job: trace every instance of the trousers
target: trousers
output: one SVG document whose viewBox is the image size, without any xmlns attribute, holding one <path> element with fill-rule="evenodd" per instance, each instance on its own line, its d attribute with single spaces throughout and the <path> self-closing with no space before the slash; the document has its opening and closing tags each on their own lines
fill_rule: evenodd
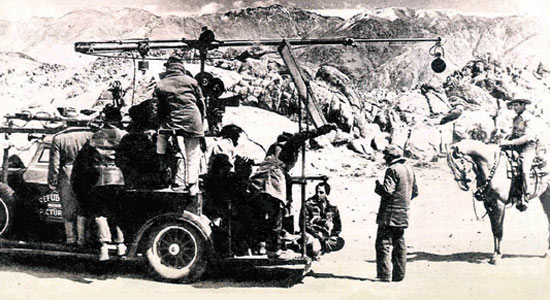
<svg viewBox="0 0 550 300">
<path fill-rule="evenodd" d="M 405 277 L 406 265 L 406 255 L 407 255 L 404 235 L 405 227 L 398 227 L 383 225 L 379 225 L 375 244 L 377 269 L 377 277 L 383 279 L 391 279 L 394 281 L 400 281 Z"/>
<path fill-rule="evenodd" d="M 254 213 L 260 218 L 256 220 L 255 224 L 257 228 L 262 228 L 261 235 L 265 238 L 266 246 L 266 250 L 272 252 L 277 252 L 281 247 L 281 233 L 283 226 L 283 213 L 282 204 L 280 200 L 266 193 L 260 193 L 258 201 L 258 211 Z"/>
<path fill-rule="evenodd" d="M 110 186 L 98 186 L 93 188 L 93 195 L 96 200 L 95 203 L 97 207 L 94 220 L 97 226 L 97 235 L 99 242 L 104 243 L 124 243 L 124 236 L 118 221 L 119 214 L 122 208 L 120 206 L 120 198 L 124 186 L 112 185 Z M 111 227 L 113 230 L 114 234 L 112 234 Z"/>
<path fill-rule="evenodd" d="M 195 184 L 198 182 L 200 167 L 201 155 L 200 142 L 200 138 L 192 137 L 176 136 L 177 145 L 179 149 L 177 166 L 175 178 L 175 183 L 180 186 L 187 186 Z"/>
</svg>

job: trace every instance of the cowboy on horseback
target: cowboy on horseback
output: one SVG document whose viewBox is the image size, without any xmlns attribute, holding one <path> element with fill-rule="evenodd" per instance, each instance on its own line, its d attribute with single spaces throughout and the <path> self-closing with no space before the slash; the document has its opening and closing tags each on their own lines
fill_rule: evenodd
<svg viewBox="0 0 550 300">
<path fill-rule="evenodd" d="M 500 143 L 501 148 L 507 148 L 518 152 L 520 161 L 523 184 L 523 197 L 520 197 L 516 206 L 521 211 L 527 210 L 527 201 L 535 196 L 535 192 L 532 188 L 530 174 L 534 159 L 536 156 L 536 146 L 538 141 L 534 126 L 533 125 L 534 116 L 526 111 L 526 105 L 531 104 L 531 101 L 527 99 L 517 98 L 512 100 L 508 103 L 508 107 L 514 110 L 518 114 L 514 117 L 512 131 L 511 135 L 505 140 Z"/>
</svg>

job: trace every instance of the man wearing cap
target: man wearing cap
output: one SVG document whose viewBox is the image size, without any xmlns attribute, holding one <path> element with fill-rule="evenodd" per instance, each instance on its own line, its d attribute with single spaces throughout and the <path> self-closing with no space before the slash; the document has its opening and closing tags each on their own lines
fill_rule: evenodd
<svg viewBox="0 0 550 300">
<path fill-rule="evenodd" d="M 404 236 L 404 232 L 408 225 L 410 201 L 418 195 L 418 190 L 413 170 L 406 164 L 406 160 L 403 156 L 403 150 L 397 146 L 389 144 L 383 151 L 385 163 L 388 165 L 382 184 L 376 179 L 375 193 L 381 196 L 380 205 L 376 221 L 378 225 L 377 237 L 375 243 L 377 267 L 377 278 L 381 281 L 399 281 L 403 280 L 405 275 L 406 255 L 406 246 Z"/>
<path fill-rule="evenodd" d="M 155 88 L 154 95 L 159 100 L 159 117 L 161 125 L 161 129 L 173 130 L 179 150 L 179 157 L 176 172 L 175 180 L 173 189 L 178 190 L 187 190 L 192 196 L 198 192 L 198 180 L 201 155 L 200 142 L 204 135 L 203 122 L 205 114 L 205 107 L 204 98 L 198 83 L 193 77 L 187 75 L 182 59 L 176 55 L 172 55 L 166 64 L 166 71 L 161 79 Z M 159 136 L 158 140 L 163 141 L 166 137 Z M 162 154 L 162 149 L 157 149 L 158 152 Z"/>
<path fill-rule="evenodd" d="M 524 190 L 524 197 L 520 198 L 516 206 L 520 211 L 524 211 L 527 208 L 525 200 L 530 200 L 534 195 L 533 191 L 530 190 L 530 172 L 536 153 L 537 136 L 533 126 L 534 116 L 526 111 L 526 106 L 532 102 L 527 99 L 518 98 L 511 100 L 507 105 L 518 114 L 514 117 L 512 131 L 511 135 L 505 140 L 500 143 L 500 147 L 510 147 L 518 152 L 521 162 L 521 166 Z"/>
</svg>

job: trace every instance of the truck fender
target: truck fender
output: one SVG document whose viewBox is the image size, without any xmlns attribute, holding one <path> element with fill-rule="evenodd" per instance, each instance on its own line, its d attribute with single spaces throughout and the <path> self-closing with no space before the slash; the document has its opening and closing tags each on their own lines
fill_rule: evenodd
<svg viewBox="0 0 550 300">
<path fill-rule="evenodd" d="M 140 250 L 140 246 L 146 241 L 152 228 L 160 224 L 168 222 L 184 222 L 192 226 L 199 231 L 206 242 L 208 250 L 208 254 L 212 254 L 214 251 L 212 236 L 212 230 L 210 225 L 211 221 L 204 215 L 197 215 L 187 211 L 182 212 L 184 213 L 167 213 L 156 216 L 147 220 L 136 233 L 132 243 L 129 248 L 128 255 L 130 257 L 136 257 Z"/>
</svg>

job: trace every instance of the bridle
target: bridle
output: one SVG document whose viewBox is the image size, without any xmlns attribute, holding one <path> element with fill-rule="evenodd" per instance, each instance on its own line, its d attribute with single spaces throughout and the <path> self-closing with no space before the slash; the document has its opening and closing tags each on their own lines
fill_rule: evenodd
<svg viewBox="0 0 550 300">
<path fill-rule="evenodd" d="M 456 147 L 452 148 L 454 150 L 447 153 L 447 161 L 449 166 L 453 173 L 455 181 L 462 184 L 458 184 L 463 190 L 467 191 L 469 188 L 468 184 L 471 180 L 467 178 L 467 174 L 471 169 L 468 168 L 468 166 L 472 167 L 475 166 L 475 162 L 471 159 L 467 158 L 466 155 L 460 153 Z M 476 190 L 473 194 L 475 198 L 481 201 L 485 201 L 485 197 L 484 195 L 492 180 L 495 174 L 497 168 L 500 162 L 502 151 L 496 151 L 494 154 L 494 162 L 489 172 L 489 174 L 483 183 L 478 186 Z"/>
<path fill-rule="evenodd" d="M 465 155 L 461 155 L 456 147 L 453 147 L 452 150 L 447 152 L 447 161 L 448 165 L 452 172 L 454 177 L 454 180 L 458 183 L 460 188 L 465 191 L 469 191 L 469 185 L 468 185 L 471 180 L 467 178 L 467 175 L 470 171 L 474 163 L 471 159 L 467 158 Z"/>
</svg>

